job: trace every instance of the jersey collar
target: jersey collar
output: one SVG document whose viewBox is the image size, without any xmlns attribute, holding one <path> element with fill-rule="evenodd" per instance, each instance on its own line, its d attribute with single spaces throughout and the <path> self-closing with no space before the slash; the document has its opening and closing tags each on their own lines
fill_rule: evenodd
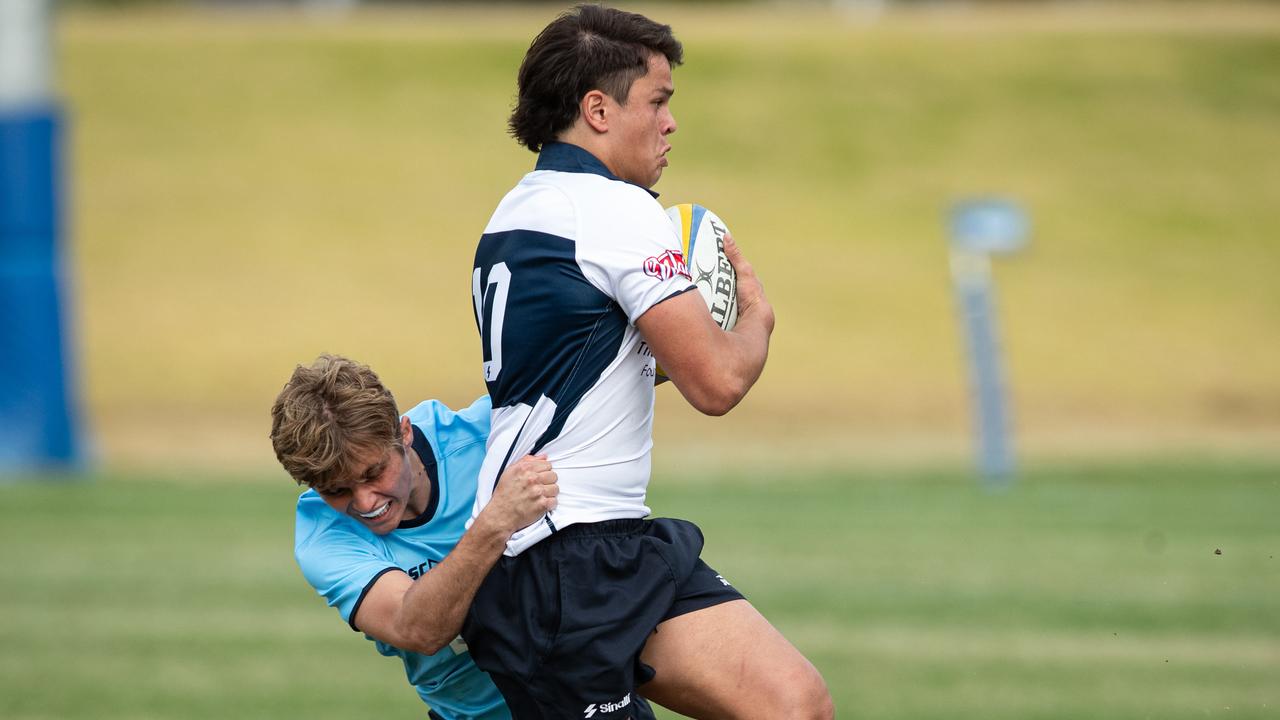
<svg viewBox="0 0 1280 720">
<path fill-rule="evenodd" d="M 425 435 L 417 426 L 413 424 L 413 441 L 412 448 L 422 462 L 428 476 L 430 488 L 430 498 L 427 506 L 423 513 L 413 519 L 401 522 L 397 529 L 406 529 L 419 527 L 426 524 L 434 517 L 439 503 L 440 491 L 437 462 L 433 451 Z"/>
<path fill-rule="evenodd" d="M 631 184 L 644 190 L 656 199 L 660 195 L 650 189 L 621 179 L 612 173 L 605 164 L 588 151 L 576 145 L 557 141 L 544 144 L 537 160 L 535 170 L 545 170 L 596 174 L 611 180 Z"/>
</svg>

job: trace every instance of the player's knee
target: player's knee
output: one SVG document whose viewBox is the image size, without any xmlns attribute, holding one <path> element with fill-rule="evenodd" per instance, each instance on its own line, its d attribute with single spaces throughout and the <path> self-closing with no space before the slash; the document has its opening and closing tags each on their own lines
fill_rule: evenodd
<svg viewBox="0 0 1280 720">
<path fill-rule="evenodd" d="M 810 708 L 811 714 L 808 716 L 816 720 L 834 720 L 835 716 L 835 708 L 833 700 L 828 689 L 825 684 L 820 681 L 820 686 L 811 704 Z"/>
<path fill-rule="evenodd" d="M 834 705 L 829 690 L 821 676 L 815 669 L 809 668 L 807 672 L 802 673 L 787 685 L 786 697 L 784 701 L 785 710 L 782 716 L 796 720 L 832 720 L 835 716 Z"/>
</svg>

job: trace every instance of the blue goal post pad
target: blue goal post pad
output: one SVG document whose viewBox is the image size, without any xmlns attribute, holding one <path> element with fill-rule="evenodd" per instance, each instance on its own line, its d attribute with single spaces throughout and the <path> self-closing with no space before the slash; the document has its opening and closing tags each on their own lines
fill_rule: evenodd
<svg viewBox="0 0 1280 720">
<path fill-rule="evenodd" d="M 63 115 L 56 104 L 0 111 L 0 472 L 70 468 L 82 460 L 73 369 L 69 349 L 64 310 L 66 277 L 61 256 L 62 189 L 60 180 Z"/>
</svg>

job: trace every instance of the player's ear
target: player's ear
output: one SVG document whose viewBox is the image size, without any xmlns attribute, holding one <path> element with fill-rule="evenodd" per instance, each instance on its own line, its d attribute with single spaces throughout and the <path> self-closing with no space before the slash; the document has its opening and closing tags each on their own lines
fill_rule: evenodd
<svg viewBox="0 0 1280 720">
<path fill-rule="evenodd" d="M 606 95 L 602 90 L 596 89 L 586 93 L 580 101 L 580 112 L 583 119 L 594 131 L 602 133 L 608 131 L 608 120 L 606 114 Z"/>
<path fill-rule="evenodd" d="M 402 416 L 400 420 L 400 428 L 402 444 L 406 447 L 411 447 L 413 442 L 413 436 L 412 425 L 407 417 Z"/>
</svg>

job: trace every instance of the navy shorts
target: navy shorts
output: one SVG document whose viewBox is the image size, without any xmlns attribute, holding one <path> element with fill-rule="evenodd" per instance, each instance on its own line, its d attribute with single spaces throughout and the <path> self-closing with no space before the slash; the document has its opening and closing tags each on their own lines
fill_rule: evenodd
<svg viewBox="0 0 1280 720">
<path fill-rule="evenodd" d="M 516 720 L 582 718 L 597 720 L 653 717 L 647 705 L 636 697 L 635 688 L 653 678 L 653 671 L 638 658 L 651 632 L 666 619 L 744 597 L 700 559 L 704 538 L 697 526 L 684 520 L 664 519 L 617 520 L 569 526 L 515 557 L 502 556 L 478 590 L 462 632 L 475 662 L 493 678 Z"/>
</svg>

